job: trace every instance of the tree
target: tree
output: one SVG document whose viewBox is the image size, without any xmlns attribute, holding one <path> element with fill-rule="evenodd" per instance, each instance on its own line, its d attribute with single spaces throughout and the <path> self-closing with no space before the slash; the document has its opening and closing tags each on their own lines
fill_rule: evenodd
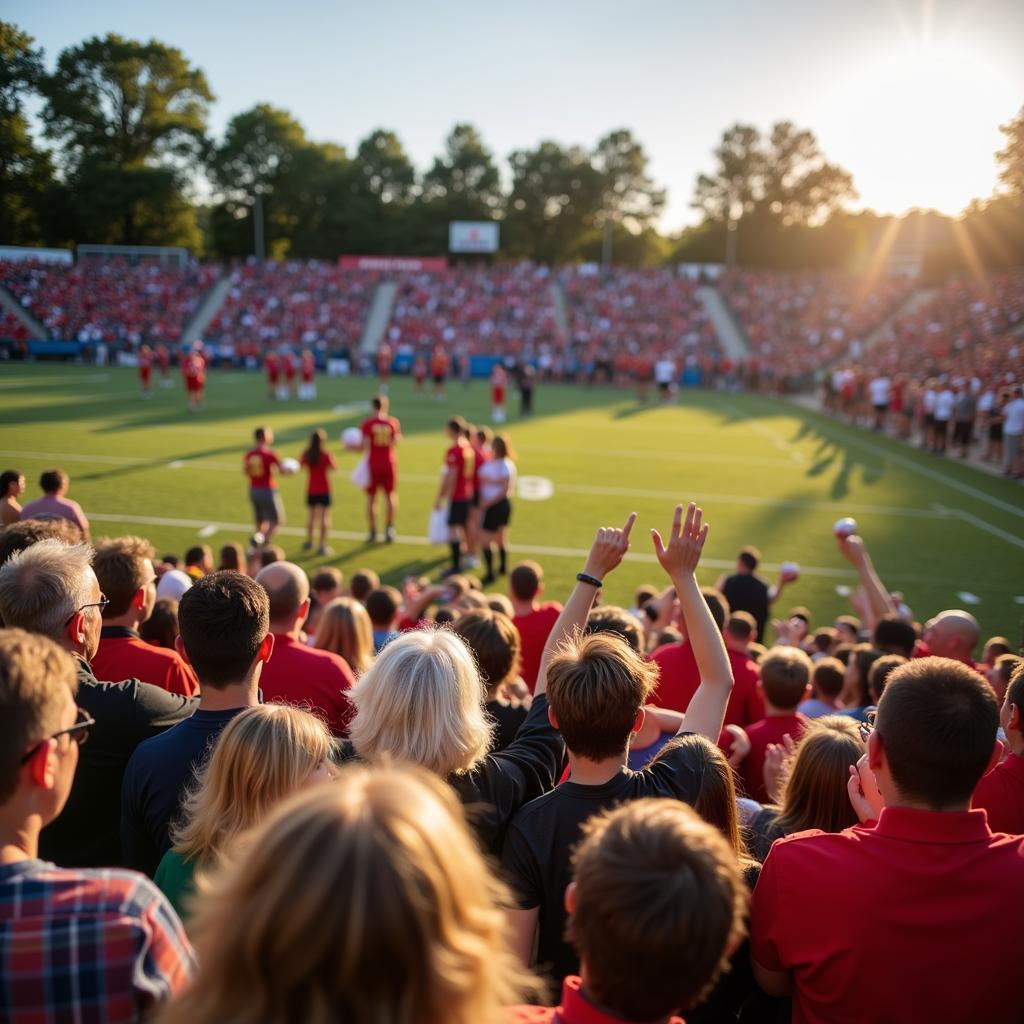
<svg viewBox="0 0 1024 1024">
<path fill-rule="evenodd" d="M 404 203 L 412 197 L 415 184 L 415 171 L 396 133 L 378 128 L 359 144 L 355 161 L 359 172 L 360 190 L 375 198 L 382 206 Z"/>
<path fill-rule="evenodd" d="M 1019 199 L 1024 199 L 1024 105 L 1015 118 L 1006 124 L 1000 126 L 1000 130 L 1006 137 L 1006 146 L 996 153 L 996 157 L 1000 164 L 1000 180 L 1010 194 Z"/>
<path fill-rule="evenodd" d="M 49 205 L 46 201 L 54 189 L 53 167 L 49 154 L 36 148 L 23 109 L 24 98 L 37 89 L 43 74 L 42 51 L 34 48 L 32 38 L 11 24 L 0 21 L 0 237 L 13 244 L 38 244 L 44 240 L 40 214 Z"/>
<path fill-rule="evenodd" d="M 480 135 L 472 125 L 456 124 L 446 139 L 444 155 L 437 157 L 423 179 L 423 197 L 425 201 L 443 206 L 450 219 L 491 219 L 500 213 L 502 201 L 499 173 L 491 153 L 484 144 Z"/>
<path fill-rule="evenodd" d="M 91 222 L 95 203 L 100 201 L 111 219 L 106 238 L 127 244 L 160 243 L 195 235 L 195 213 L 184 197 L 187 172 L 197 163 L 206 146 L 206 118 L 213 96 L 202 72 L 192 67 L 179 50 L 154 40 L 144 43 L 112 34 L 93 38 L 60 53 L 55 72 L 43 80 L 46 102 L 42 113 L 47 135 L 60 145 L 64 172 L 79 210 L 79 223 Z M 88 192 L 85 185 L 99 182 L 101 188 Z"/>
<path fill-rule="evenodd" d="M 510 157 L 513 180 L 506 213 L 506 246 L 511 254 L 550 263 L 572 259 L 596 224 L 601 209 L 603 184 L 602 176 L 592 165 L 588 153 L 578 146 L 564 148 L 553 141 L 543 141 L 536 149 L 515 151 Z"/>
<path fill-rule="evenodd" d="M 636 234 L 649 226 L 657 217 L 664 207 L 666 195 L 664 189 L 658 188 L 647 172 L 648 158 L 642 146 L 628 129 L 619 129 L 606 135 L 598 142 L 593 155 L 593 165 L 601 176 L 602 205 L 598 220 L 624 225 Z"/>
</svg>

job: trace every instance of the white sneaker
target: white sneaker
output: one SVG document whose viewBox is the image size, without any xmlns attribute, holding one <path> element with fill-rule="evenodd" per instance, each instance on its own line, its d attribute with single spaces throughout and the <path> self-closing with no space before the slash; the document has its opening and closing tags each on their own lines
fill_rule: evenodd
<svg viewBox="0 0 1024 1024">
<path fill-rule="evenodd" d="M 462 558 L 461 563 L 464 568 L 475 568 L 480 564 L 477 556 L 473 555 L 464 555 Z"/>
</svg>

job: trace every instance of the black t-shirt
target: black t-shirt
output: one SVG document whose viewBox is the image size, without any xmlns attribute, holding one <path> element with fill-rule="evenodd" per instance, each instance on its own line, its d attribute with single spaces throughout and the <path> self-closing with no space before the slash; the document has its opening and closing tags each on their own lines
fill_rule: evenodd
<svg viewBox="0 0 1024 1024">
<path fill-rule="evenodd" d="M 749 844 L 752 856 L 763 862 L 767 856 L 775 840 L 783 837 L 785 833 L 778 823 L 779 812 L 776 808 L 765 807 L 754 816 L 749 825 L 750 840 Z"/>
<path fill-rule="evenodd" d="M 662 753 L 657 761 L 640 772 L 625 768 L 606 784 L 592 786 L 565 782 L 549 793 L 527 804 L 512 818 L 505 840 L 502 859 L 503 871 L 522 909 L 539 908 L 537 966 L 559 984 L 567 975 L 579 973 L 579 962 L 575 952 L 564 939 L 566 920 L 564 893 L 572 878 L 570 854 L 579 839 L 582 825 L 595 814 L 623 803 L 646 797 L 676 798 L 692 805 L 698 794 L 699 780 L 686 760 L 687 752 L 677 747 Z"/>
<path fill-rule="evenodd" d="M 78 688 L 76 701 L 96 722 L 86 743 L 80 749 L 78 766 L 67 803 L 56 820 L 41 831 L 39 843 L 39 857 L 63 867 L 116 867 L 123 864 L 119 832 L 122 780 L 129 760 L 138 745 L 176 725 L 192 714 L 199 700 L 169 693 L 158 687 L 132 679 L 119 682 L 99 682 L 88 663 L 77 658 Z"/>
<path fill-rule="evenodd" d="M 758 640 L 764 643 L 766 625 L 769 613 L 769 586 L 761 579 L 753 574 L 738 573 L 727 577 L 722 590 L 732 612 L 745 611 L 754 616 L 758 629 Z"/>
<path fill-rule="evenodd" d="M 126 866 L 143 872 L 152 877 L 164 853 L 171 847 L 170 826 L 179 813 L 184 789 L 194 781 L 196 769 L 202 766 L 223 728 L 245 708 L 217 711 L 198 710 L 172 729 L 139 745 L 129 762 L 123 780 L 121 806 L 121 842 Z"/>
<path fill-rule="evenodd" d="M 486 707 L 487 713 L 497 722 L 492 748 L 492 752 L 504 750 L 513 742 L 520 728 L 527 718 L 528 708 L 521 706 L 513 706 L 498 700 L 487 701 Z"/>
</svg>

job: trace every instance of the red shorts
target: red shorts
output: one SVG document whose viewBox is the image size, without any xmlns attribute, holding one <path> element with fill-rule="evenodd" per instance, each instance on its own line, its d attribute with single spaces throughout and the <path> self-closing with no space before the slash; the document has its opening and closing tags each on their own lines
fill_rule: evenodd
<svg viewBox="0 0 1024 1024">
<path fill-rule="evenodd" d="M 505 389 L 503 388 L 496 387 L 492 389 L 492 403 L 497 406 L 500 406 L 504 404 L 505 396 Z"/>
<path fill-rule="evenodd" d="M 144 368 L 139 370 L 140 379 L 142 383 L 148 385 L 151 379 L 151 368 Z"/>
<path fill-rule="evenodd" d="M 312 383 L 314 378 L 312 373 L 304 372 L 302 375 L 302 381 L 305 383 Z"/>
<path fill-rule="evenodd" d="M 388 464 L 370 465 L 370 482 L 366 489 L 368 494 L 373 495 L 379 490 L 383 490 L 387 493 L 393 493 L 397 486 L 397 467 L 393 464 Z"/>
<path fill-rule="evenodd" d="M 186 378 L 186 388 L 189 393 L 201 393 L 204 388 L 204 381 L 196 378 Z"/>
<path fill-rule="evenodd" d="M 276 373 L 268 373 L 268 382 L 270 386 L 276 386 L 279 380 L 279 373 L 275 372 Z"/>
</svg>

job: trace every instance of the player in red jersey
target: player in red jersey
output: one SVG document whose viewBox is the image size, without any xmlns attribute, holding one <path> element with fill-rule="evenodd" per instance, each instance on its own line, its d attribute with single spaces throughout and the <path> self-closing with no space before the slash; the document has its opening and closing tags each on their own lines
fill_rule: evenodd
<svg viewBox="0 0 1024 1024">
<path fill-rule="evenodd" d="M 393 352 L 390 345 L 385 341 L 380 344 L 377 354 L 377 368 L 380 384 L 379 386 L 381 394 L 387 394 L 389 390 L 389 382 L 392 368 L 393 356 Z"/>
<path fill-rule="evenodd" d="M 275 351 L 269 350 L 264 358 L 264 370 L 267 376 L 268 398 L 272 400 L 277 396 L 277 392 L 280 376 L 280 360 L 278 355 Z"/>
<path fill-rule="evenodd" d="M 140 348 L 138 354 L 138 364 L 139 374 L 142 392 L 142 398 L 146 399 L 151 397 L 151 382 L 153 362 L 153 353 L 149 345 L 143 344 Z"/>
<path fill-rule="evenodd" d="M 417 394 L 422 394 L 427 373 L 427 361 L 423 354 L 418 354 L 415 359 L 413 365 L 413 375 L 415 387 Z"/>
<path fill-rule="evenodd" d="M 171 361 L 170 354 L 166 346 L 161 343 L 157 345 L 154 352 L 156 363 L 160 371 L 161 377 L 161 387 L 173 387 L 173 381 L 170 375 L 170 365 Z"/>
<path fill-rule="evenodd" d="M 434 507 L 436 511 L 447 503 L 449 535 L 452 563 L 451 572 L 458 574 L 461 570 L 461 551 L 470 513 L 473 494 L 475 461 L 473 450 L 465 437 L 466 423 L 457 417 L 448 421 L 446 431 L 451 443 L 445 454 L 445 465 L 446 469 Z"/>
<path fill-rule="evenodd" d="M 290 351 L 285 351 L 281 359 L 283 382 L 279 391 L 279 397 L 286 399 L 290 399 L 293 394 L 294 385 L 296 374 L 296 360 L 294 354 Z"/>
<path fill-rule="evenodd" d="M 302 352 L 300 363 L 300 375 L 299 400 L 314 401 L 316 397 L 315 375 L 316 367 L 315 358 L 311 350 L 307 349 Z"/>
<path fill-rule="evenodd" d="M 197 342 L 189 354 L 185 356 L 181 366 L 186 388 L 189 412 L 197 412 L 201 410 L 203 401 L 205 384 L 206 362 L 201 349 L 201 343 Z"/>
<path fill-rule="evenodd" d="M 275 477 L 275 470 L 283 471 L 282 461 L 272 448 L 274 437 L 270 427 L 258 427 L 254 432 L 255 446 L 244 455 L 243 470 L 250 482 L 250 497 L 254 511 L 255 531 L 252 542 L 258 546 L 269 542 L 275 530 L 284 523 L 284 512 Z"/>
<path fill-rule="evenodd" d="M 496 363 L 492 369 L 491 380 L 492 422 L 497 423 L 503 423 L 506 419 L 505 399 L 507 386 L 507 374 L 504 368 L 500 363 Z"/>
<path fill-rule="evenodd" d="M 363 436 L 363 448 L 367 455 L 370 474 L 370 481 L 366 489 L 367 497 L 367 511 L 370 543 L 376 541 L 375 497 L 378 490 L 383 490 L 386 502 L 386 526 L 385 537 L 388 543 L 395 541 L 394 521 L 398 503 L 397 494 L 397 468 L 396 447 L 401 437 L 401 428 L 398 420 L 388 415 L 388 398 L 379 394 L 373 398 L 371 404 L 375 414 L 361 424 L 360 430 Z"/>
<path fill-rule="evenodd" d="M 312 550 L 314 527 L 318 527 L 319 535 L 318 555 L 327 555 L 333 553 L 326 541 L 330 526 L 331 489 L 328 474 L 337 468 L 333 458 L 326 448 L 326 431 L 317 428 L 312 434 L 308 445 L 300 459 L 300 465 L 308 470 L 307 503 L 308 508 L 307 537 L 302 549 Z"/>
<path fill-rule="evenodd" d="M 439 401 L 443 401 L 445 397 L 445 380 L 447 376 L 450 364 L 449 356 L 439 344 L 433 350 L 430 362 L 430 371 L 434 387 L 435 398 Z"/>
</svg>

